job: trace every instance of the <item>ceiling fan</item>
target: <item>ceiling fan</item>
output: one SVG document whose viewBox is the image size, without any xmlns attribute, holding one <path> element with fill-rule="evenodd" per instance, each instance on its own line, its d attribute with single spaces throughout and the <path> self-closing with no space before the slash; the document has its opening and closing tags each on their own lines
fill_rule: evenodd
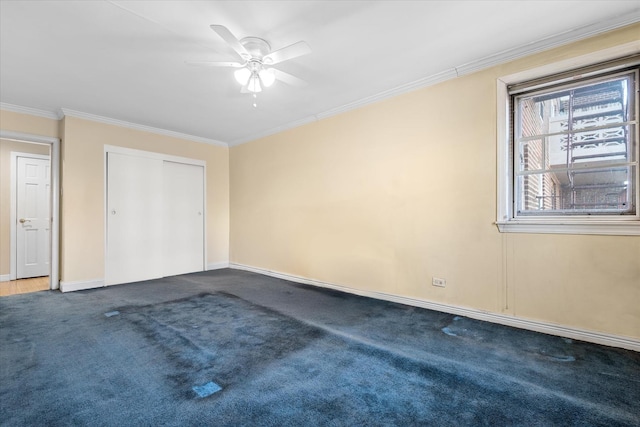
<svg viewBox="0 0 640 427">
<path fill-rule="evenodd" d="M 300 41 L 286 47 L 273 51 L 266 40 L 256 37 L 245 37 L 239 40 L 223 25 L 210 25 L 211 29 L 219 35 L 241 58 L 241 62 L 190 61 L 186 61 L 188 65 L 218 67 L 227 67 L 238 68 L 234 73 L 235 78 L 242 86 L 241 92 L 255 94 L 262 91 L 262 87 L 269 87 L 277 80 L 293 86 L 306 86 L 306 82 L 292 75 L 272 67 L 276 64 L 310 53 L 311 49 L 306 42 Z"/>
</svg>

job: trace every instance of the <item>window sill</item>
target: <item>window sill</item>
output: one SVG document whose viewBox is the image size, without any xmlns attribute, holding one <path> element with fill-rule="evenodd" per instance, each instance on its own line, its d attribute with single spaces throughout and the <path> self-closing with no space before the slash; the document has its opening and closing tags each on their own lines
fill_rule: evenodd
<svg viewBox="0 0 640 427">
<path fill-rule="evenodd" d="M 589 220 L 529 219 L 502 221 L 495 222 L 500 232 L 513 233 L 554 234 L 617 235 L 632 236 L 636 236 L 640 235 L 640 222 L 635 218 L 628 220 L 607 220 L 597 219 Z"/>
</svg>

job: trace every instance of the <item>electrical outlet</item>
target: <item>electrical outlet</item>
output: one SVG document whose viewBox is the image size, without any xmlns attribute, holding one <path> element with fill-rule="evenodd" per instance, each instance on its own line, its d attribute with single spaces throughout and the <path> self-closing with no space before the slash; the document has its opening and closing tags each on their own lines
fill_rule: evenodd
<svg viewBox="0 0 640 427">
<path fill-rule="evenodd" d="M 442 278 L 440 278 L 432 277 L 432 285 L 434 286 L 441 287 L 445 287 L 446 283 L 446 280 Z"/>
</svg>

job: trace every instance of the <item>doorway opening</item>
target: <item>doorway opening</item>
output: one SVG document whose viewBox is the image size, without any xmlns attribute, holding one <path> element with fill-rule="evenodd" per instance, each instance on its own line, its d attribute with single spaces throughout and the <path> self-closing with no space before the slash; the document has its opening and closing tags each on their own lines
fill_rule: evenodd
<svg viewBox="0 0 640 427">
<path fill-rule="evenodd" d="M 2 165 L 0 195 L 2 210 L 0 225 L 0 296 L 59 288 L 59 217 L 59 139 L 0 130 L 0 161 Z"/>
</svg>

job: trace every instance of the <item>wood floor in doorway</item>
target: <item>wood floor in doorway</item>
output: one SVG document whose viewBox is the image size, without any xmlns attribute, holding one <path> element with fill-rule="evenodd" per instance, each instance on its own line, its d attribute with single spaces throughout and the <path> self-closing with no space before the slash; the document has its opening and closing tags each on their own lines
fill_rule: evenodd
<svg viewBox="0 0 640 427">
<path fill-rule="evenodd" d="M 0 282 L 0 297 L 18 294 L 36 292 L 50 289 L 49 276 L 44 277 L 30 278 L 4 282 Z"/>
</svg>

